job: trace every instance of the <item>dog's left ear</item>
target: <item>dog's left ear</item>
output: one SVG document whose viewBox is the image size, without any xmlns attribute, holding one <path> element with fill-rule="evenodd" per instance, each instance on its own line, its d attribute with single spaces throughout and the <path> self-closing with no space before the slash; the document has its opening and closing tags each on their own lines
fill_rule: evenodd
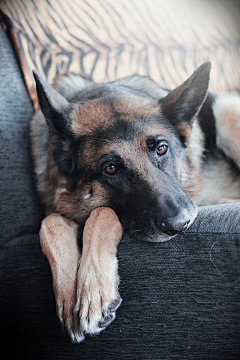
<svg viewBox="0 0 240 360">
<path fill-rule="evenodd" d="M 45 81 L 43 79 L 37 71 L 33 69 L 33 73 L 36 83 L 36 88 L 38 96 L 39 102 L 40 107 L 48 125 L 51 134 L 53 135 L 64 136 L 69 129 L 70 125 L 70 120 L 68 116 L 68 113 L 72 105 L 57 91 Z"/>
<path fill-rule="evenodd" d="M 186 80 L 183 84 L 176 88 L 172 91 L 164 98 L 159 101 L 163 113 L 168 119 L 176 128 L 180 135 L 182 141 L 185 142 L 187 138 L 191 132 L 192 123 L 194 118 L 198 113 L 204 101 L 207 94 L 211 64 L 210 62 L 205 62 L 193 73 L 191 77 Z"/>
<path fill-rule="evenodd" d="M 67 101 L 62 95 L 41 78 L 37 71 L 33 70 L 33 74 L 36 82 L 36 87 L 41 110 L 46 120 L 52 140 L 54 144 L 53 151 L 53 156 L 62 175 L 72 178 L 76 170 L 75 158 L 71 148 L 71 120 L 69 116 L 69 113 L 72 108 L 72 104 Z"/>
</svg>

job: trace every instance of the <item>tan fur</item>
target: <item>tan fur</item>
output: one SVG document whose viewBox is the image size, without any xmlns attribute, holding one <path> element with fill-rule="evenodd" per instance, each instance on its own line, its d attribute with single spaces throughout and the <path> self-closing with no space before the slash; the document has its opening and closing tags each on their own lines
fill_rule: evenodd
<svg viewBox="0 0 240 360">
<path fill-rule="evenodd" d="M 118 95 L 118 99 L 114 101 L 114 109 L 100 99 L 95 99 L 88 102 L 79 106 L 75 106 L 71 113 L 72 125 L 72 129 L 73 133 L 77 136 L 90 133 L 96 128 L 108 126 L 114 123 L 114 112 L 121 113 L 123 119 L 125 114 L 125 120 L 131 119 L 132 116 L 138 115 L 145 116 L 151 113 L 159 113 L 158 101 L 150 99 L 140 98 L 129 94 L 127 95 Z"/>
<path fill-rule="evenodd" d="M 217 143 L 219 147 L 223 149 L 226 154 L 235 161 L 239 168 L 240 168 L 240 130 L 240 106 L 239 95 L 236 93 L 231 93 L 220 96 L 216 101 L 213 108 L 214 113 L 217 120 L 216 125 L 217 139 Z M 231 139 L 231 141 L 228 140 Z"/>
<path fill-rule="evenodd" d="M 228 157 L 234 161 L 236 165 L 235 169 L 226 160 L 225 156 L 219 153 L 217 158 L 213 161 L 209 161 L 205 166 L 201 174 L 202 189 L 197 200 L 197 205 L 204 205 L 226 203 L 240 202 L 240 137 L 240 96 L 235 92 L 224 94 L 218 97 L 213 105 L 213 110 L 216 121 L 216 139 L 217 147 Z"/>
<path fill-rule="evenodd" d="M 190 134 L 191 136 L 192 127 L 189 123 L 182 121 L 184 122 L 182 122 L 176 126 L 177 129 L 181 135 L 185 138 L 189 138 Z"/>
<path fill-rule="evenodd" d="M 193 154 L 191 150 L 187 149 L 189 159 L 193 162 L 190 164 L 185 164 L 185 162 L 183 162 L 181 158 L 176 157 L 175 160 L 175 168 L 179 178 L 180 178 L 181 184 L 184 192 L 193 199 L 197 198 L 199 193 L 201 190 L 201 181 L 200 177 L 199 172 L 193 161 Z M 184 174 L 184 178 L 182 175 L 180 174 Z M 183 171 L 183 166 L 185 167 Z"/>
<path fill-rule="evenodd" d="M 77 243 L 77 227 L 75 223 L 62 217 L 60 214 L 53 213 L 43 220 L 40 232 L 40 243 L 43 251 L 49 262 L 51 268 L 53 283 L 53 287 L 55 295 L 57 311 L 58 316 L 62 321 L 63 319 L 68 330 L 71 331 L 72 323 L 72 309 L 75 303 L 77 278 L 77 271 L 80 258 L 80 254 Z"/>
<path fill-rule="evenodd" d="M 72 131 L 76 136 L 85 134 L 90 133 L 97 127 L 102 126 L 109 124 L 109 121 L 112 115 L 111 111 L 108 105 L 105 104 L 98 100 L 93 100 L 89 103 L 74 107 L 76 108 L 71 112 L 72 124 Z"/>
<path fill-rule="evenodd" d="M 83 189 L 79 186 L 75 191 L 71 192 L 65 187 L 57 189 L 55 193 L 54 200 L 54 209 L 58 212 L 69 218 L 74 219 L 82 223 L 86 220 L 92 210 L 103 205 L 105 197 L 105 192 L 104 188 L 98 181 L 91 183 L 88 188 L 86 185 Z M 85 196 L 91 191 L 91 195 L 89 198 Z"/>
<path fill-rule="evenodd" d="M 109 208 L 102 207 L 94 210 L 86 222 L 83 235 L 83 246 L 82 257 L 78 248 L 77 239 L 77 225 L 72 221 L 66 219 L 60 215 L 55 213 L 48 216 L 43 220 L 40 232 L 40 241 L 43 252 L 48 259 L 51 268 L 58 315 L 61 321 L 64 321 L 73 341 L 83 341 L 84 334 L 100 332 L 103 328 L 99 327 L 99 322 L 104 320 L 104 314 L 107 314 L 109 306 L 119 297 L 118 288 L 119 279 L 117 269 L 117 247 L 122 235 L 123 229 L 114 211 Z"/>
<path fill-rule="evenodd" d="M 83 239 L 83 248 L 77 282 L 77 301 L 75 309 L 75 313 L 80 317 L 80 328 L 84 329 L 88 333 L 95 333 L 99 322 L 102 318 L 102 314 L 107 312 L 109 306 L 119 297 L 118 288 L 119 280 L 117 268 L 117 258 L 116 256 L 118 244 L 122 236 L 123 229 L 114 211 L 109 208 L 98 208 L 93 211 L 88 219 L 84 228 Z M 99 332 L 103 329 L 99 328 Z"/>
</svg>

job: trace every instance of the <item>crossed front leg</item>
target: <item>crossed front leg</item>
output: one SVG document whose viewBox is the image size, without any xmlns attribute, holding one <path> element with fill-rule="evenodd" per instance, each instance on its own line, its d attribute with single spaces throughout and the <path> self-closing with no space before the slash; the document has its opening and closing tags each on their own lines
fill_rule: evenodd
<svg viewBox="0 0 240 360">
<path fill-rule="evenodd" d="M 119 279 L 118 273 L 117 248 L 123 232 L 122 226 L 117 216 L 113 210 L 105 207 L 101 207 L 92 211 L 85 225 L 83 233 L 83 247 L 81 256 L 77 243 L 77 226 L 73 221 L 66 219 L 60 215 L 55 213 L 50 215 L 43 220 L 40 232 L 40 241 L 43 252 L 48 259 L 52 272 L 53 286 L 55 295 L 57 312 L 60 321 L 65 324 L 73 342 L 81 342 L 84 338 L 85 334 L 98 334 L 108 326 L 115 318 L 115 312 L 122 302 L 118 291 Z"/>
</svg>

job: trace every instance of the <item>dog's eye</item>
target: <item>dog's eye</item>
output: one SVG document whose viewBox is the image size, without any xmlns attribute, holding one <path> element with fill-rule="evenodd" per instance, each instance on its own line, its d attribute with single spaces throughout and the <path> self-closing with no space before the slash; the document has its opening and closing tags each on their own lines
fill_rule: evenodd
<svg viewBox="0 0 240 360">
<path fill-rule="evenodd" d="M 118 173 L 118 169 L 115 165 L 111 164 L 107 166 L 106 166 L 104 170 L 105 170 L 106 173 L 110 175 L 114 175 Z"/>
<path fill-rule="evenodd" d="M 166 144 L 162 144 L 156 148 L 158 149 L 156 150 L 158 155 L 161 156 L 165 155 L 166 154 L 168 150 L 168 146 Z"/>
</svg>

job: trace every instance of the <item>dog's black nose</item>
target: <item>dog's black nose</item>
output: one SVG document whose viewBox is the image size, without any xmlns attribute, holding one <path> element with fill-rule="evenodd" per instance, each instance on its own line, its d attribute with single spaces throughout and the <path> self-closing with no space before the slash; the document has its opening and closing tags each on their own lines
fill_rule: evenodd
<svg viewBox="0 0 240 360">
<path fill-rule="evenodd" d="M 166 219 L 165 221 L 161 223 L 161 227 L 163 232 L 168 235 L 172 236 L 178 234 L 178 233 L 187 229 L 190 223 L 190 217 L 187 211 L 185 209 L 180 212 L 174 217 Z"/>
</svg>

